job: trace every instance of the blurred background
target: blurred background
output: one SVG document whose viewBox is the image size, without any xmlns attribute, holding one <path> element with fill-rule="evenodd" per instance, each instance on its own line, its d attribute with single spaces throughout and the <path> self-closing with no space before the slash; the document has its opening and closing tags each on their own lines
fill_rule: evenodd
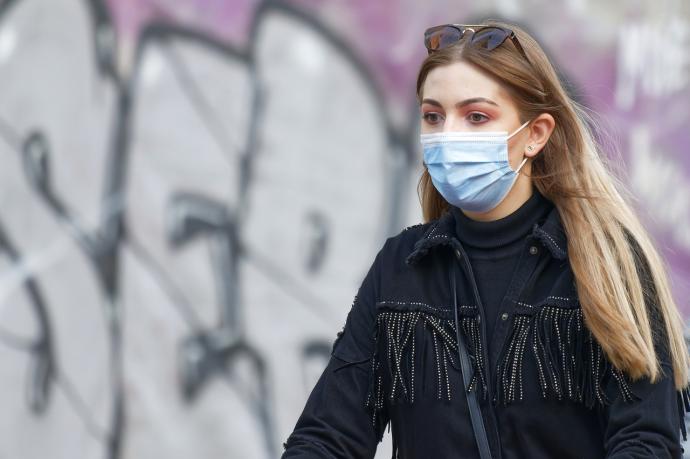
<svg viewBox="0 0 690 459">
<path fill-rule="evenodd" d="M 385 238 L 422 219 L 415 188 L 422 169 L 414 88 L 417 68 L 426 55 L 421 34 L 431 24 L 501 18 L 523 25 L 544 45 L 575 98 L 599 114 L 602 140 L 637 200 L 636 204 L 669 264 L 675 296 L 685 317 L 690 316 L 690 8 L 688 1 L 479 0 L 292 0 L 0 0 L 0 407 L 0 458 L 277 458 L 292 429 L 344 323 L 359 284 Z M 376 457 L 390 456 L 390 437 L 387 431 Z"/>
</svg>

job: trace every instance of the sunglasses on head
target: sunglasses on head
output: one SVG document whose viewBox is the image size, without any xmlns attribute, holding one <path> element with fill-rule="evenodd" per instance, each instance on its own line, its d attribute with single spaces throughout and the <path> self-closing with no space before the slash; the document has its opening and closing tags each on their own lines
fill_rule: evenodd
<svg viewBox="0 0 690 459">
<path fill-rule="evenodd" d="M 469 43 L 473 46 L 479 46 L 489 51 L 494 49 L 501 45 L 506 39 L 510 38 L 516 47 L 529 63 L 529 59 L 513 31 L 509 29 L 497 26 L 475 25 L 449 24 L 444 24 L 427 28 L 424 34 L 424 43 L 429 55 L 433 52 L 447 47 L 461 40 L 467 31 L 471 31 L 472 35 L 469 39 Z"/>
</svg>

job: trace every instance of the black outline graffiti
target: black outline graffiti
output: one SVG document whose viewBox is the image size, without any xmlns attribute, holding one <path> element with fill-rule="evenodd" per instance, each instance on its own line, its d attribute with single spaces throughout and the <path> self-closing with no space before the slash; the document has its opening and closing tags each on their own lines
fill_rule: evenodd
<svg viewBox="0 0 690 459">
<path fill-rule="evenodd" d="M 0 135 L 12 148 L 21 152 L 26 178 L 39 198 L 78 245 L 91 266 L 106 299 L 113 414 L 106 432 L 102 432 L 89 417 L 88 409 L 58 369 L 47 307 L 40 294 L 37 281 L 28 275 L 25 286 L 40 325 L 39 337 L 30 346 L 36 369 L 30 379 L 33 397 L 30 406 L 37 413 L 45 411 L 52 381 L 61 384 L 92 434 L 106 443 L 106 457 L 113 459 L 121 457 L 126 428 L 121 322 L 122 306 L 119 295 L 121 250 L 125 245 L 152 272 L 191 330 L 191 334 L 180 344 L 179 361 L 183 394 L 192 401 L 212 375 L 219 375 L 232 383 L 231 363 L 240 358 L 248 358 L 253 368 L 258 395 L 252 397 L 244 395 L 264 434 L 266 455 L 276 456 L 276 437 L 271 419 L 270 374 L 262 357 L 244 337 L 239 302 L 239 258 L 243 257 L 263 271 L 288 294 L 317 314 L 324 302 L 299 288 L 289 276 L 239 240 L 239 227 L 246 212 L 252 174 L 252 159 L 258 143 L 258 128 L 261 124 L 264 93 L 257 78 L 253 78 L 252 99 L 247 148 L 237 158 L 240 169 L 238 188 L 240 198 L 235 211 L 204 196 L 181 193 L 173 196 L 169 204 L 170 223 L 167 235 L 173 248 L 194 237 L 208 237 L 216 247 L 212 264 L 216 279 L 219 323 L 210 329 L 202 326 L 190 303 L 166 275 L 164 270 L 126 228 L 126 183 L 129 159 L 130 134 L 143 53 L 151 45 L 161 45 L 194 106 L 222 151 L 228 151 L 227 139 L 214 123 L 212 113 L 182 61 L 167 44 L 177 41 L 193 42 L 228 59 L 243 63 L 253 77 L 257 75 L 254 44 L 263 19 L 272 13 L 290 16 L 315 32 L 338 51 L 369 86 L 368 90 L 380 106 L 385 106 L 383 95 L 369 71 L 348 45 L 314 17 L 294 7 L 275 1 L 262 2 L 255 12 L 250 29 L 248 50 L 240 50 L 219 41 L 201 31 L 154 21 L 144 27 L 137 43 L 132 73 L 126 76 L 120 75 L 115 64 L 117 37 L 107 8 L 98 0 L 84 0 L 91 18 L 96 66 L 101 77 L 113 84 L 116 94 L 115 118 L 107 151 L 100 219 L 97 228 L 87 229 L 51 183 L 49 141 L 39 129 L 23 134 L 15 132 L 8 123 L 0 120 Z M 411 129 L 397 130 L 383 113 L 383 124 L 389 143 L 393 166 L 385 195 L 389 201 L 382 209 L 389 212 L 382 220 L 381 235 L 398 230 L 402 220 L 400 196 L 414 156 L 417 122 L 415 116 L 410 119 Z M 330 343 L 317 340 L 303 344 L 302 359 L 309 359 L 318 354 L 328 358 Z M 22 258 L 0 227 L 0 246 L 17 265 Z M 20 2 L 11 0 L 0 6 L 0 23 L 12 6 Z"/>
</svg>

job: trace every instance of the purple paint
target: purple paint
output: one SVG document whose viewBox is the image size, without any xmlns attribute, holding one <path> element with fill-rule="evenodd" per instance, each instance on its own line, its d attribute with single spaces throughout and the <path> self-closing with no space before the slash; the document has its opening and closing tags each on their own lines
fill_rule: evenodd
<svg viewBox="0 0 690 459">
<path fill-rule="evenodd" d="M 563 3 L 553 2 L 534 12 L 526 26 L 531 28 L 575 85 L 582 99 L 612 129 L 624 158 L 628 158 L 628 136 L 631 129 L 640 124 L 648 126 L 653 135 L 652 144 L 657 145 L 675 162 L 682 165 L 683 173 L 690 178 L 690 158 L 684 153 L 690 143 L 690 115 L 687 109 L 690 101 L 690 88 L 657 99 L 641 94 L 638 80 L 634 104 L 627 109 L 618 108 L 615 99 L 617 72 L 618 34 L 613 32 L 605 42 L 592 40 L 588 34 L 598 27 L 623 27 L 620 18 L 638 22 L 644 20 L 642 12 L 636 9 L 618 11 L 614 16 L 592 17 L 570 13 Z M 374 77 L 386 100 L 389 110 L 404 113 L 413 103 L 416 72 L 426 53 L 422 45 L 422 34 L 425 27 L 445 22 L 461 22 L 463 17 L 498 17 L 482 11 L 479 2 L 455 2 L 439 1 L 425 5 L 397 0 L 353 0 L 347 1 L 295 0 L 287 3 L 313 15 L 349 46 Z M 150 20 L 162 20 L 206 31 L 221 40 L 239 47 L 245 46 L 253 15 L 260 2 L 256 0 L 188 0 L 183 2 L 168 0 L 107 0 L 124 43 L 134 43 L 142 27 Z M 690 253 L 664 239 L 664 252 L 676 277 L 690 274 Z M 690 306 L 687 301 L 690 286 L 678 282 L 675 288 L 684 314 L 690 317 Z M 654 233 L 656 237 L 663 238 L 665 232 L 663 228 Z M 558 21 L 548 20 L 558 16 Z"/>
</svg>

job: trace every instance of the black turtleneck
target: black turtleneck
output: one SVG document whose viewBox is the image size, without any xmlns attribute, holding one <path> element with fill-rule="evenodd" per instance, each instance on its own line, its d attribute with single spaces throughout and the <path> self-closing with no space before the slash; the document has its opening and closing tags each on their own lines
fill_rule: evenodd
<svg viewBox="0 0 690 459">
<path fill-rule="evenodd" d="M 493 221 L 476 221 L 464 214 L 460 208 L 451 205 L 450 210 L 454 215 L 456 223 L 456 233 L 469 257 L 487 320 L 487 343 L 491 343 L 493 329 L 500 305 L 504 297 L 528 234 L 530 234 L 534 223 L 543 221 L 553 207 L 553 203 L 547 199 L 534 187 L 531 197 L 510 215 Z"/>
</svg>

